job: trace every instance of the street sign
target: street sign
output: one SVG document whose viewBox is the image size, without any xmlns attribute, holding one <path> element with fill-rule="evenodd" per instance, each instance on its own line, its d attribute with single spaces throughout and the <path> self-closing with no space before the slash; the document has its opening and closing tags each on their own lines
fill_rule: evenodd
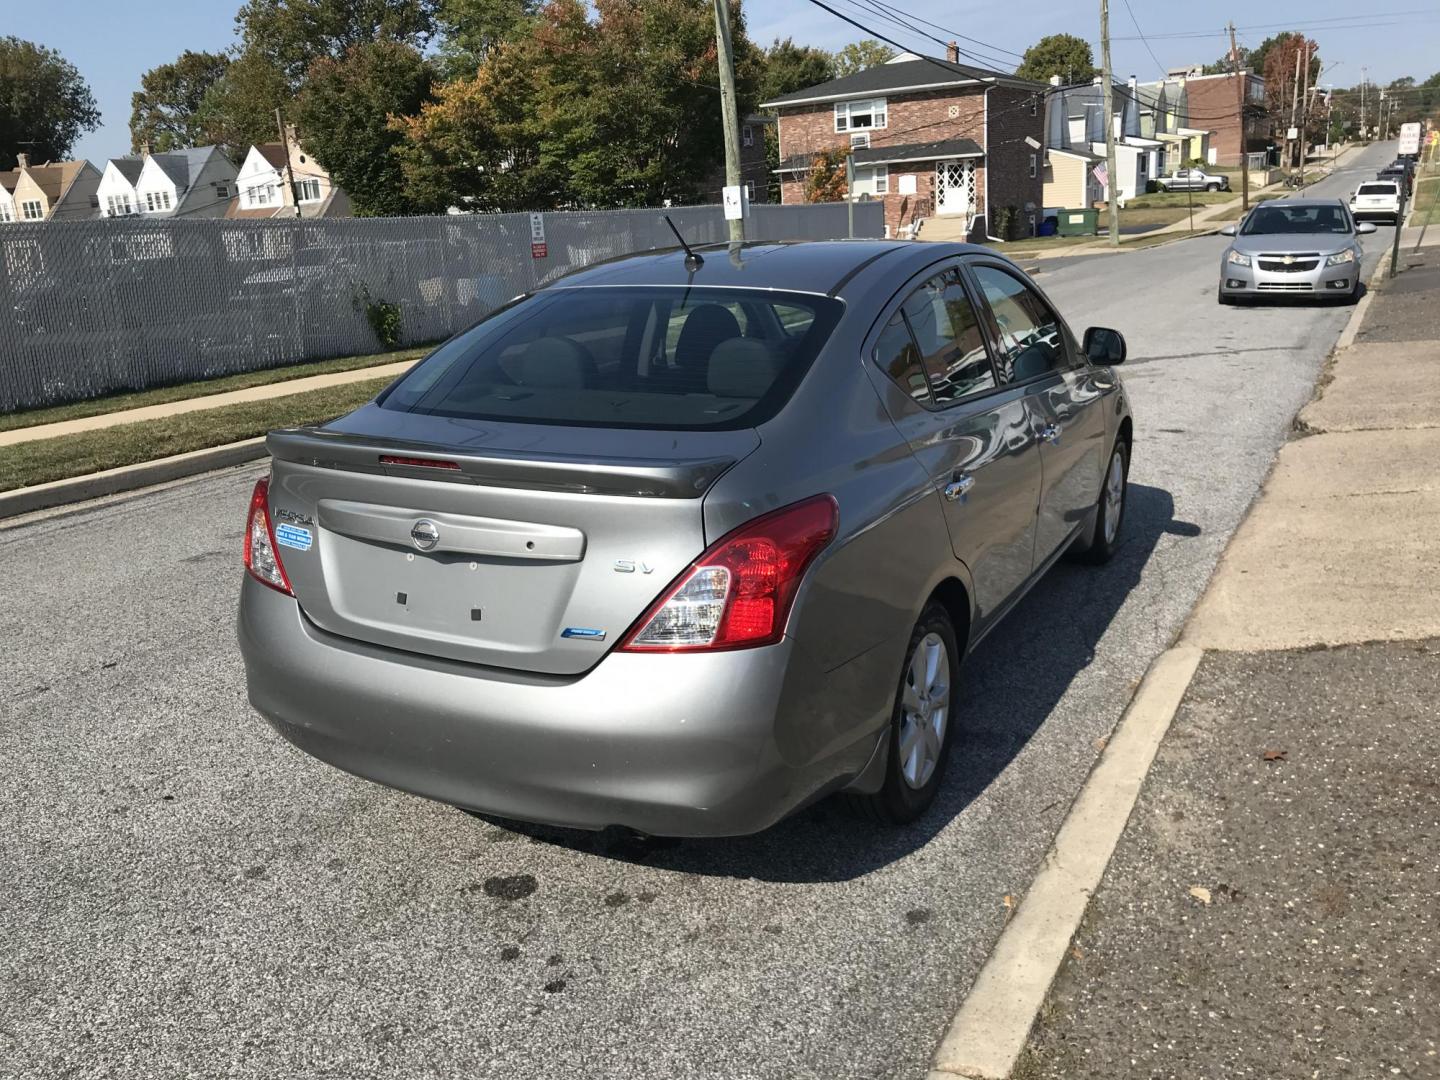
<svg viewBox="0 0 1440 1080">
<path fill-rule="evenodd" d="M 1299 138 L 1299 131 L 1298 127 L 1292 127 L 1287 128 L 1286 139 L 1293 141 Z"/>
<path fill-rule="evenodd" d="M 724 186 L 722 193 L 725 220 L 741 220 L 749 217 L 749 202 L 743 185 Z"/>
<path fill-rule="evenodd" d="M 542 213 L 530 213 L 531 237 L 531 249 L 532 259 L 542 259 L 548 257 L 548 246 L 546 242 Z"/>
<path fill-rule="evenodd" d="M 1417 122 L 1401 124 L 1398 153 L 1402 155 L 1409 155 L 1418 154 L 1420 145 L 1421 125 Z"/>
</svg>

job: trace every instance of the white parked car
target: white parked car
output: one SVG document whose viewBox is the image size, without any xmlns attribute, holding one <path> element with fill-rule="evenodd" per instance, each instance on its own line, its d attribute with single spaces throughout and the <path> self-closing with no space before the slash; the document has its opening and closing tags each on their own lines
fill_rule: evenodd
<svg viewBox="0 0 1440 1080">
<path fill-rule="evenodd" d="M 1398 182 L 1387 180 L 1366 181 L 1359 185 L 1349 201 L 1352 216 L 1357 220 L 1365 220 L 1381 218 L 1393 223 L 1398 223 L 1400 208 L 1400 186 Z"/>
<path fill-rule="evenodd" d="M 1168 176 L 1158 178 L 1156 184 L 1159 191 L 1205 191 L 1216 192 L 1229 189 L 1229 180 L 1227 176 L 1219 174 L 1210 174 L 1199 168 L 1178 169 Z"/>
</svg>

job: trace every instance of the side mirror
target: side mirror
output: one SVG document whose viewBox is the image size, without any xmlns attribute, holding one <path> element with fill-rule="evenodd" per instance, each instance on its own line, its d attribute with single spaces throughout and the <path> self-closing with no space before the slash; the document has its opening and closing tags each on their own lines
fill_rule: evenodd
<svg viewBox="0 0 1440 1080">
<path fill-rule="evenodd" d="M 1102 366 L 1114 366 L 1124 362 L 1127 354 L 1126 343 L 1122 334 L 1117 330 L 1101 327 L 1090 327 L 1084 332 L 1083 343 L 1084 350 L 1090 363 Z"/>
<path fill-rule="evenodd" d="M 1237 235 L 1237 227 L 1234 223 L 1223 227 L 1219 231 L 1220 235 L 1232 237 Z"/>
<path fill-rule="evenodd" d="M 1377 226 L 1372 222 L 1357 222 L 1356 229 L 1357 234 L 1374 234 L 1377 230 Z"/>
</svg>

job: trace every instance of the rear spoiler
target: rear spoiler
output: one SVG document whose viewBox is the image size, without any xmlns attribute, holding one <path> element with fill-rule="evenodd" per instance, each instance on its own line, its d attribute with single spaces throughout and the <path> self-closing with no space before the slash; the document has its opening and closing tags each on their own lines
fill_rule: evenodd
<svg viewBox="0 0 1440 1080">
<path fill-rule="evenodd" d="M 481 454 L 433 444 L 376 439 L 310 428 L 271 431 L 265 443 L 273 459 L 314 467 L 461 484 L 539 489 L 573 493 L 666 498 L 699 498 L 738 460 L 734 456 L 667 460 L 561 456 L 537 453 L 518 454 L 490 451 Z"/>
</svg>

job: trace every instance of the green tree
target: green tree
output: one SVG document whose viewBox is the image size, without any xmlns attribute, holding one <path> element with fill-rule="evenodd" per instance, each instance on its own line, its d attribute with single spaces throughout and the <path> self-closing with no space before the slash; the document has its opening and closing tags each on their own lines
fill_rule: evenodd
<svg viewBox="0 0 1440 1080">
<path fill-rule="evenodd" d="M 1235 66 L 1228 51 L 1214 62 L 1203 66 L 1202 73 L 1206 75 L 1232 74 Z M 1263 68 L 1254 68 L 1251 51 L 1243 45 L 1237 45 L 1237 55 L 1240 69 L 1263 70 Z"/>
<path fill-rule="evenodd" d="M 539 8 L 539 0 L 440 0 L 435 20 L 442 41 L 439 52 L 442 71 L 449 78 L 472 78 L 495 45 L 515 40 L 526 30 Z"/>
<path fill-rule="evenodd" d="M 198 117 L 207 91 L 226 73 L 231 61 L 226 55 L 186 50 L 173 62 L 157 66 L 142 75 L 141 89 L 132 95 L 132 113 L 130 123 L 132 152 L 140 152 L 148 145 L 154 153 L 199 145 L 207 135 Z"/>
<path fill-rule="evenodd" d="M 759 86 L 759 100 L 765 101 L 828 81 L 835 77 L 835 58 L 824 50 L 810 46 L 797 45 L 788 37 L 782 40 L 778 39 L 764 52 L 764 64 Z"/>
<path fill-rule="evenodd" d="M 433 76 L 430 66 L 414 47 L 393 41 L 380 41 L 352 47 L 341 60 L 322 58 L 313 63 L 297 102 L 296 118 L 299 134 L 307 151 L 351 197 L 357 215 L 400 215 L 417 209 L 405 197 L 400 161 L 394 151 L 404 140 L 390 122 L 393 118 L 413 116 L 430 97 Z"/>
<path fill-rule="evenodd" d="M 100 116 L 92 92 L 75 67 L 56 51 L 12 36 L 0 37 L 0 169 L 15 168 L 18 153 L 25 150 L 36 163 L 67 158 L 77 138 L 99 126 Z"/>
<path fill-rule="evenodd" d="M 248 0 L 235 16 L 243 51 L 256 53 L 270 61 L 298 89 L 311 62 L 322 57 L 342 58 L 351 47 L 375 41 L 395 41 L 423 47 L 433 31 L 435 0 Z"/>
<path fill-rule="evenodd" d="M 1070 34 L 1061 33 L 1045 36 L 1025 51 L 1022 61 L 1015 73 L 1019 77 L 1040 82 L 1048 82 L 1052 76 L 1058 75 L 1065 84 L 1090 83 L 1100 70 L 1095 66 L 1091 45 L 1085 40 Z"/>
<path fill-rule="evenodd" d="M 887 62 L 898 54 L 895 49 L 875 39 L 865 39 L 845 45 L 834 54 L 834 63 L 835 77 L 843 77 L 860 72 Z"/>
<path fill-rule="evenodd" d="M 238 164 L 252 144 L 277 141 L 278 133 L 274 110 L 287 105 L 292 95 L 291 87 L 283 73 L 265 57 L 253 52 L 242 54 L 231 62 L 225 73 L 207 90 L 197 111 L 195 122 L 206 142 L 221 146 Z"/>
<path fill-rule="evenodd" d="M 421 204 L 461 205 L 482 210 L 656 205 L 666 198 L 685 203 L 702 195 L 696 181 L 712 172 L 723 157 L 713 12 L 708 0 L 595 0 L 593 20 L 583 0 L 549 0 L 522 37 L 491 49 L 473 78 L 448 82 L 417 117 L 395 121 L 407 140 L 401 152 L 408 193 Z M 752 106 L 762 63 L 761 53 L 747 37 L 738 3 L 730 3 L 741 114 Z"/>
</svg>

